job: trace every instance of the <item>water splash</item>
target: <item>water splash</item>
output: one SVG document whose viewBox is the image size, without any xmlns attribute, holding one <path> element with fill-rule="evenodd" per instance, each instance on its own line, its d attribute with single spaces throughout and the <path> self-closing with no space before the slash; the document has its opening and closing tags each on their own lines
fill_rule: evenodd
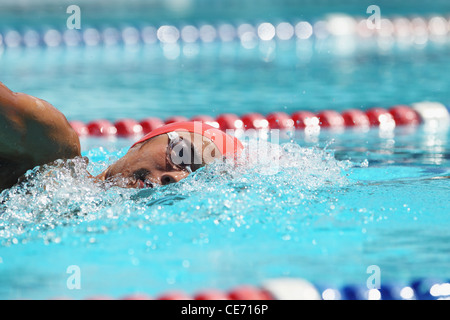
<svg viewBox="0 0 450 320">
<path fill-rule="evenodd" d="M 83 158 L 57 162 L 56 166 L 42 166 L 29 171 L 21 183 L 0 193 L 0 239 L 6 244 L 29 241 L 38 237 L 50 242 L 61 241 L 69 235 L 101 232 L 133 225 L 143 228 L 156 224 L 212 219 L 218 224 L 230 221 L 236 225 L 262 223 L 292 215 L 309 215 L 308 203 L 326 201 L 332 189 L 341 188 L 349 183 L 346 175 L 353 164 L 347 161 L 339 161 L 334 158 L 332 151 L 316 148 L 303 148 L 294 143 L 274 144 L 264 141 L 253 141 L 253 146 L 258 143 L 257 153 L 251 143 L 247 144 L 242 158 L 237 163 L 215 163 L 199 170 L 184 180 L 173 185 L 140 190 L 113 187 L 109 188 L 89 177 L 88 171 L 96 175 L 124 154 L 123 150 L 109 152 L 103 149 L 90 150 L 86 155 L 90 158 L 90 164 Z"/>
</svg>

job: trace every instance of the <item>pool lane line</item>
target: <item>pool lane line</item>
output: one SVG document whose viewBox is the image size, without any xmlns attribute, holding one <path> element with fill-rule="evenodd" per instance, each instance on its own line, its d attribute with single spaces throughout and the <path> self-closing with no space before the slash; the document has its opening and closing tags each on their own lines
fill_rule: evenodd
<svg viewBox="0 0 450 320">
<path fill-rule="evenodd" d="M 154 296 L 144 293 L 133 293 L 116 298 L 108 295 L 87 296 L 84 300 L 207 300 L 252 300 L 256 301 L 271 300 L 435 300 L 450 299 L 450 281 L 437 278 L 421 278 L 408 281 L 393 281 L 374 286 L 366 284 L 346 284 L 339 286 L 323 284 L 314 284 L 304 279 L 287 277 L 283 278 L 274 278 L 263 281 L 261 285 L 239 285 L 228 290 L 210 289 L 200 290 L 190 294 L 180 290 L 166 291 Z M 57 297 L 53 300 L 61 300 L 70 299 L 70 297 Z"/>
<path fill-rule="evenodd" d="M 105 119 L 94 120 L 87 123 L 74 120 L 69 123 L 80 137 L 92 136 L 101 137 L 124 137 L 129 138 L 142 136 L 165 124 L 183 121 L 196 121 L 203 122 L 225 131 L 230 130 L 271 130 L 275 129 L 282 130 L 307 130 L 311 132 L 318 132 L 322 129 L 339 129 L 352 128 L 365 129 L 376 127 L 385 130 L 391 130 L 399 126 L 411 126 L 424 125 L 429 127 L 438 128 L 449 126 L 450 122 L 450 110 L 442 104 L 437 102 L 421 102 L 410 105 L 395 105 L 389 108 L 373 107 L 365 111 L 358 109 L 348 109 L 341 113 L 334 110 L 324 110 L 314 113 L 310 111 L 298 111 L 291 114 L 284 112 L 272 112 L 266 115 L 255 112 L 248 113 L 241 116 L 230 113 L 222 114 L 216 117 L 205 115 L 200 115 L 189 118 L 182 116 L 175 116 L 164 119 L 153 117 L 137 120 L 129 118 L 119 120 L 114 123 Z"/>
<path fill-rule="evenodd" d="M 368 16 L 356 17 L 343 14 L 331 14 L 324 18 L 311 21 L 306 21 L 299 19 L 295 21 L 282 21 L 275 24 L 264 20 L 257 24 L 245 22 L 239 24 L 231 23 L 222 23 L 218 24 L 208 23 L 198 25 L 194 24 L 186 24 L 178 26 L 168 24 L 159 26 L 147 25 L 142 26 L 132 23 L 122 27 L 117 27 L 113 25 L 102 27 L 87 24 L 83 24 L 81 29 L 63 29 L 52 27 L 38 28 L 26 26 L 19 27 L 5 26 L 0 29 L 0 47 L 11 48 L 23 47 L 27 48 L 46 47 L 71 47 L 84 46 L 88 47 L 99 46 L 110 47 L 116 45 L 133 46 L 137 45 L 172 44 L 182 43 L 187 44 L 239 41 L 244 48 L 250 49 L 255 47 L 258 42 L 295 40 L 302 41 L 312 39 L 317 39 L 353 37 L 363 40 L 377 38 L 382 39 L 383 43 L 397 41 L 402 43 L 421 46 L 429 41 L 434 41 L 440 43 L 446 42 L 450 33 L 450 22 L 447 17 L 436 15 L 425 17 L 418 16 L 410 17 L 403 16 L 387 17 L 381 19 L 379 27 L 374 28 Z"/>
</svg>

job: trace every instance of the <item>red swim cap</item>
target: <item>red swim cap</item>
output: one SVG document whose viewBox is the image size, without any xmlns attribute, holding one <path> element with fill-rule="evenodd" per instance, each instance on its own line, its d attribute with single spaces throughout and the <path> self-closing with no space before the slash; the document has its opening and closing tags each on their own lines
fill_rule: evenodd
<svg viewBox="0 0 450 320">
<path fill-rule="evenodd" d="M 187 122 L 177 122 L 162 126 L 152 131 L 143 137 L 132 146 L 133 147 L 137 144 L 148 140 L 154 137 L 176 131 L 182 131 L 199 134 L 211 140 L 217 147 L 224 157 L 235 157 L 239 156 L 244 148 L 241 142 L 236 138 L 214 127 L 199 121 L 189 121 Z"/>
</svg>

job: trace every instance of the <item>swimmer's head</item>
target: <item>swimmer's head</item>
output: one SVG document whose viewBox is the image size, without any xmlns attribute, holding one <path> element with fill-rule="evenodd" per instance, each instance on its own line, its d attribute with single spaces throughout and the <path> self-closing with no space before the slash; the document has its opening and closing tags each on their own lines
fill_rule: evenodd
<svg viewBox="0 0 450 320">
<path fill-rule="evenodd" d="M 135 143 L 123 157 L 97 177 L 102 180 L 107 180 L 120 187 L 133 188 L 145 188 L 157 185 L 165 185 L 177 182 L 185 178 L 191 173 L 204 166 L 215 161 L 239 156 L 243 149 L 242 143 L 237 139 L 211 126 L 201 122 L 180 122 L 163 126 L 151 132 Z"/>
</svg>

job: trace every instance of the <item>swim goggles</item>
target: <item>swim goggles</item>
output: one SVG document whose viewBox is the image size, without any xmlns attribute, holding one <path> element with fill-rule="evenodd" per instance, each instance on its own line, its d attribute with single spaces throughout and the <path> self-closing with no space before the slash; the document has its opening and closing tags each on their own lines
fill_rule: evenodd
<svg viewBox="0 0 450 320">
<path fill-rule="evenodd" d="M 198 159 L 198 155 L 192 143 L 183 138 L 175 131 L 166 133 L 169 139 L 168 146 L 166 152 L 168 161 L 173 165 L 178 168 L 191 174 L 193 171 L 192 165 L 195 164 Z"/>
</svg>

